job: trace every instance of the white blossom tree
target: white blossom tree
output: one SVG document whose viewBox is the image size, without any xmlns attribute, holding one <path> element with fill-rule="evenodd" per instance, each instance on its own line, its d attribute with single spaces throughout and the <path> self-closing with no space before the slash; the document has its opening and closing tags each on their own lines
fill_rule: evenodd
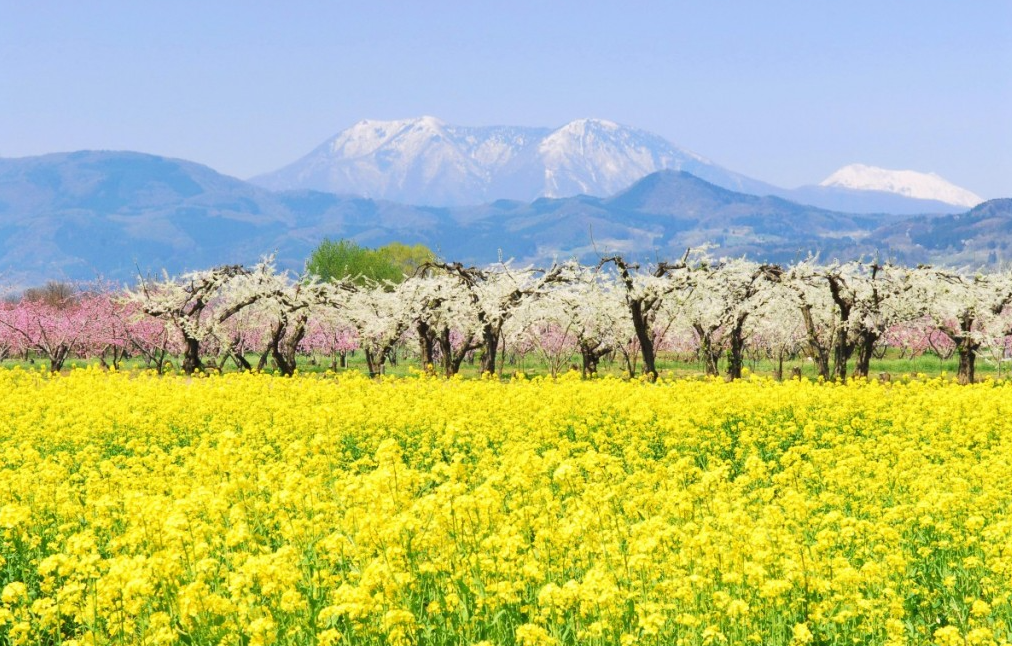
<svg viewBox="0 0 1012 646">
<path fill-rule="evenodd" d="M 817 373 L 821 378 L 828 380 L 830 376 L 830 361 L 833 351 L 839 325 L 836 305 L 828 288 L 828 284 L 823 274 L 823 267 L 818 264 L 814 258 L 809 258 L 790 267 L 783 276 L 782 283 L 793 295 L 794 302 L 804 327 L 804 346 L 808 357 L 814 362 Z"/>
<path fill-rule="evenodd" d="M 418 281 L 406 280 L 400 283 L 366 281 L 363 285 L 340 283 L 339 288 L 345 291 L 346 295 L 336 307 L 338 319 L 355 330 L 371 376 L 381 375 L 393 349 L 416 319 L 419 303 L 417 288 Z"/>
<path fill-rule="evenodd" d="M 450 377 L 458 373 L 466 357 L 481 346 L 481 325 L 477 308 L 465 283 L 456 276 L 439 267 L 425 266 L 409 280 L 417 283 L 414 293 L 418 303 L 415 327 L 419 339 L 421 363 L 424 369 L 435 365 L 438 358 L 444 376 Z"/>
<path fill-rule="evenodd" d="M 567 266 L 567 280 L 551 293 L 551 303 L 568 325 L 575 338 L 577 348 L 581 356 L 581 369 L 584 376 L 591 376 L 597 373 L 600 360 L 607 355 L 628 344 L 635 335 L 631 319 L 626 309 L 625 290 L 617 282 L 614 273 L 597 271 L 593 268 L 573 263 Z"/>
<path fill-rule="evenodd" d="M 1005 340 L 1012 332 L 1012 319 L 1009 314 L 1009 307 L 1012 302 L 1012 273 L 1005 271 L 988 274 L 963 275 L 954 271 L 931 267 L 920 267 L 911 271 L 915 297 L 923 305 L 923 312 L 930 320 L 933 326 L 954 344 L 958 357 L 957 379 L 961 383 L 972 383 L 975 379 L 976 359 L 983 345 L 997 350 L 996 359 L 1000 363 L 1005 351 Z"/>
<path fill-rule="evenodd" d="M 670 325 L 670 319 L 659 326 L 665 311 L 664 303 L 675 291 L 687 289 L 690 284 L 686 261 L 690 254 L 688 250 L 680 261 L 673 264 L 661 262 L 648 271 L 642 271 L 638 264 L 626 262 L 620 255 L 602 259 L 598 265 L 598 269 L 612 263 L 617 272 L 617 283 L 622 289 L 629 320 L 632 326 L 635 340 L 639 346 L 643 361 L 643 374 L 649 379 L 656 379 L 656 344 L 658 339 Z M 630 375 L 634 371 L 630 362 Z"/>
<path fill-rule="evenodd" d="M 707 375 L 717 375 L 719 357 L 726 348 L 727 358 L 726 375 L 728 379 L 740 379 L 742 372 L 745 345 L 753 313 L 760 311 L 774 295 L 774 287 L 779 281 L 782 271 L 779 266 L 757 263 L 743 259 L 722 260 L 714 262 L 704 259 L 689 271 L 689 280 L 692 287 L 683 305 L 683 316 L 697 333 Z"/>
<path fill-rule="evenodd" d="M 849 361 L 855 359 L 854 376 L 867 377 L 876 345 L 893 325 L 919 317 L 919 303 L 913 291 L 908 269 L 887 263 L 867 263 L 859 261 L 820 266 L 809 260 L 789 270 L 787 283 L 797 295 L 807 334 L 807 344 L 822 374 L 827 366 L 827 348 L 831 349 L 833 359 L 832 376 L 841 381 L 846 381 Z M 826 345 L 824 336 L 827 331 L 832 333 L 832 344 Z"/>
<path fill-rule="evenodd" d="M 465 267 L 459 263 L 431 263 L 426 266 L 440 269 L 457 280 L 464 289 L 470 306 L 468 312 L 475 327 L 463 331 L 465 335 L 472 335 L 479 340 L 482 353 L 480 369 L 483 373 L 496 374 L 498 353 L 501 347 L 504 324 L 525 300 L 538 297 L 550 284 L 563 280 L 563 269 L 559 265 L 546 270 L 532 268 L 514 269 L 506 261 L 487 268 Z"/>
<path fill-rule="evenodd" d="M 182 368 L 187 375 L 204 368 L 201 355 L 201 344 L 209 340 L 219 341 L 220 326 L 233 316 L 263 297 L 272 284 L 273 262 L 270 258 L 263 260 L 253 271 L 239 265 L 229 265 L 201 271 L 190 272 L 174 279 L 165 274 L 161 281 L 149 281 L 142 278 L 138 289 L 127 294 L 139 304 L 143 313 L 161 320 L 163 324 L 176 330 L 182 337 L 184 352 Z"/>
</svg>

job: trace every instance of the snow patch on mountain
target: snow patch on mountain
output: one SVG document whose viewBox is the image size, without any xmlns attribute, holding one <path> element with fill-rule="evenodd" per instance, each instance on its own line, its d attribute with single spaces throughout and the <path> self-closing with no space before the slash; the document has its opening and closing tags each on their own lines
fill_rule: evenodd
<svg viewBox="0 0 1012 646">
<path fill-rule="evenodd" d="M 712 164 L 696 154 L 676 148 L 663 139 L 647 132 L 621 126 L 608 120 L 580 119 L 559 128 L 543 139 L 538 146 L 539 159 L 546 172 L 542 195 L 549 197 L 562 197 L 578 194 L 609 195 L 624 189 L 645 176 L 662 169 L 680 170 L 686 163 Z"/>
<path fill-rule="evenodd" d="M 918 199 L 933 200 L 963 207 L 973 207 L 985 200 L 981 197 L 949 182 L 935 173 L 925 173 L 909 170 L 892 170 L 859 164 L 851 164 L 836 171 L 818 185 L 825 187 L 837 187 L 867 191 L 881 191 Z"/>
<path fill-rule="evenodd" d="M 281 170 L 254 178 L 253 182 L 272 189 L 311 189 L 419 204 L 438 205 L 476 204 L 501 199 L 532 200 L 539 197 L 566 197 L 578 194 L 607 196 L 660 169 L 685 170 L 724 188 L 767 194 L 773 187 L 724 169 L 696 154 L 678 148 L 659 136 L 602 119 L 579 119 L 556 129 L 509 126 L 473 127 L 448 125 L 435 117 L 388 121 L 363 120 L 330 139 L 306 156 Z"/>
</svg>

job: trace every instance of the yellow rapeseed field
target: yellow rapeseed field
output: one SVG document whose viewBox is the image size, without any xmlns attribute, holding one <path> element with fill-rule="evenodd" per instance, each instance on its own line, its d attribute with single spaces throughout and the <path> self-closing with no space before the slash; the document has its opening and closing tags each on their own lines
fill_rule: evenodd
<svg viewBox="0 0 1012 646">
<path fill-rule="evenodd" d="M 616 379 L 444 380 L 416 377 L 373 381 L 362 377 L 231 375 L 190 379 L 84 369 L 60 376 L 16 369 L 0 372 L 0 642 L 15 644 L 516 644 L 527 646 L 558 644 L 1009 644 L 1012 631 L 1012 386 L 992 382 L 962 388 L 942 380 L 840 385 L 760 380 L 641 382 Z"/>
</svg>

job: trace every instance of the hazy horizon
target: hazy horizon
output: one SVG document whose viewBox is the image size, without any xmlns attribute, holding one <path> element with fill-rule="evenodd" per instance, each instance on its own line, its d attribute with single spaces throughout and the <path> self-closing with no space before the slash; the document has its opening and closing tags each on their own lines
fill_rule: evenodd
<svg viewBox="0 0 1012 646">
<path fill-rule="evenodd" d="M 162 7 L 113 1 L 74 5 L 51 2 L 19 3 L 5 0 L 0 43 L 0 157 L 18 157 L 83 149 L 130 150 L 187 159 L 243 179 L 290 164 L 336 133 L 363 119 L 396 119 L 432 115 L 452 124 L 557 127 L 576 118 L 596 117 L 647 130 L 730 169 L 785 188 L 814 183 L 850 163 L 934 173 L 987 199 L 1012 195 L 1012 3 L 994 1 L 956 7 L 944 2 L 850 3 L 834 6 L 785 3 L 700 5 L 647 2 L 624 8 L 571 3 L 512 2 L 509 8 L 450 3 L 430 6 L 381 3 L 356 7 L 302 3 L 282 8 L 267 4 L 181 2 Z"/>
</svg>

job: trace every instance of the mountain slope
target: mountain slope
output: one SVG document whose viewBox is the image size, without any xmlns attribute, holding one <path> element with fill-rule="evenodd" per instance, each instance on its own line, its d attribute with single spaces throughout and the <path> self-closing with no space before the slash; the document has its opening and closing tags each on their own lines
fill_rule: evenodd
<svg viewBox="0 0 1012 646">
<path fill-rule="evenodd" d="M 1005 198 L 983 202 L 967 212 L 933 217 L 920 216 L 903 220 L 883 228 L 875 233 L 884 244 L 902 254 L 921 262 L 976 268 L 987 265 L 1008 265 L 1012 260 L 1012 199 Z"/>
<path fill-rule="evenodd" d="M 749 195 L 721 188 L 686 172 L 659 171 L 608 197 L 539 198 L 532 201 L 504 200 L 471 207 L 425 207 L 305 190 L 273 193 L 190 162 L 134 153 L 88 151 L 0 161 L 0 280 L 1 284 L 26 286 L 50 280 L 133 279 L 138 273 L 178 272 L 225 263 L 253 263 L 263 254 L 276 252 L 280 266 L 299 272 L 310 251 L 325 237 L 350 239 L 372 247 L 395 241 L 424 243 L 445 258 L 478 265 L 493 262 L 501 255 L 532 264 L 573 257 L 592 262 L 602 254 L 621 253 L 640 261 L 680 256 L 686 247 L 716 243 L 719 253 L 787 263 L 817 252 L 824 258 L 875 255 L 905 262 L 964 262 L 1005 261 L 1012 241 L 1012 200 L 994 200 L 961 215 L 907 218 L 848 214 L 802 205 L 772 196 Z"/>
<path fill-rule="evenodd" d="M 676 147 L 656 135 L 603 120 L 579 119 L 554 130 L 506 126 L 488 127 L 465 127 L 449 125 L 432 117 L 394 121 L 362 121 L 335 136 L 304 157 L 275 172 L 253 178 L 251 182 L 274 190 L 309 189 L 432 205 L 463 205 L 484 203 L 497 199 L 533 200 L 540 196 L 563 197 L 580 194 L 606 196 L 653 172 L 664 169 L 686 170 L 720 186 L 763 194 L 773 191 L 774 187 L 726 170 L 699 156 Z"/>
<path fill-rule="evenodd" d="M 253 263 L 263 254 L 276 252 L 280 265 L 299 272 L 309 252 L 324 237 L 356 236 L 362 243 L 385 242 L 395 238 L 430 242 L 443 225 L 439 215 L 416 207 L 308 191 L 272 192 L 195 163 L 132 152 L 84 151 L 15 159 L 0 159 L 0 285 L 26 285 L 52 280 L 93 280 L 97 278 L 132 281 L 138 272 L 158 274 L 164 269 L 174 273 L 226 263 Z"/>
<path fill-rule="evenodd" d="M 455 131 L 431 116 L 418 119 L 386 122 L 362 121 L 332 138 L 298 161 L 274 173 L 254 178 L 253 183 L 275 190 L 308 189 L 417 203 L 454 204 L 479 201 L 474 196 L 483 195 L 488 183 L 491 170 L 505 165 L 537 136 L 536 132 L 519 129 L 491 129 L 478 136 Z"/>
<path fill-rule="evenodd" d="M 788 189 L 767 184 L 721 167 L 654 134 L 601 119 L 578 119 L 556 129 L 503 126 L 469 127 L 449 125 L 431 116 L 394 121 L 361 121 L 328 140 L 302 158 L 277 171 L 252 178 L 253 183 L 275 190 L 307 189 L 418 204 L 453 206 L 483 204 L 499 199 L 531 201 L 539 197 L 565 197 L 578 195 L 609 196 L 651 173 L 663 170 L 686 171 L 721 188 L 754 195 L 770 195 L 830 210 L 872 214 L 889 213 L 906 215 L 956 213 L 980 202 L 980 198 L 936 176 L 908 171 L 889 171 L 858 165 L 842 168 L 821 184 Z"/>
<path fill-rule="evenodd" d="M 104 275 L 121 275 L 137 270 L 157 270 L 164 266 L 177 267 L 185 257 L 187 267 L 208 262 L 226 262 L 243 254 L 244 246 L 252 236 L 281 232 L 294 224 L 291 214 L 285 211 L 272 193 L 194 163 L 137 153 L 84 151 L 13 160 L 0 160 L 0 264 L 15 273 L 30 268 L 55 277 L 66 275 L 84 279 Z"/>
</svg>

